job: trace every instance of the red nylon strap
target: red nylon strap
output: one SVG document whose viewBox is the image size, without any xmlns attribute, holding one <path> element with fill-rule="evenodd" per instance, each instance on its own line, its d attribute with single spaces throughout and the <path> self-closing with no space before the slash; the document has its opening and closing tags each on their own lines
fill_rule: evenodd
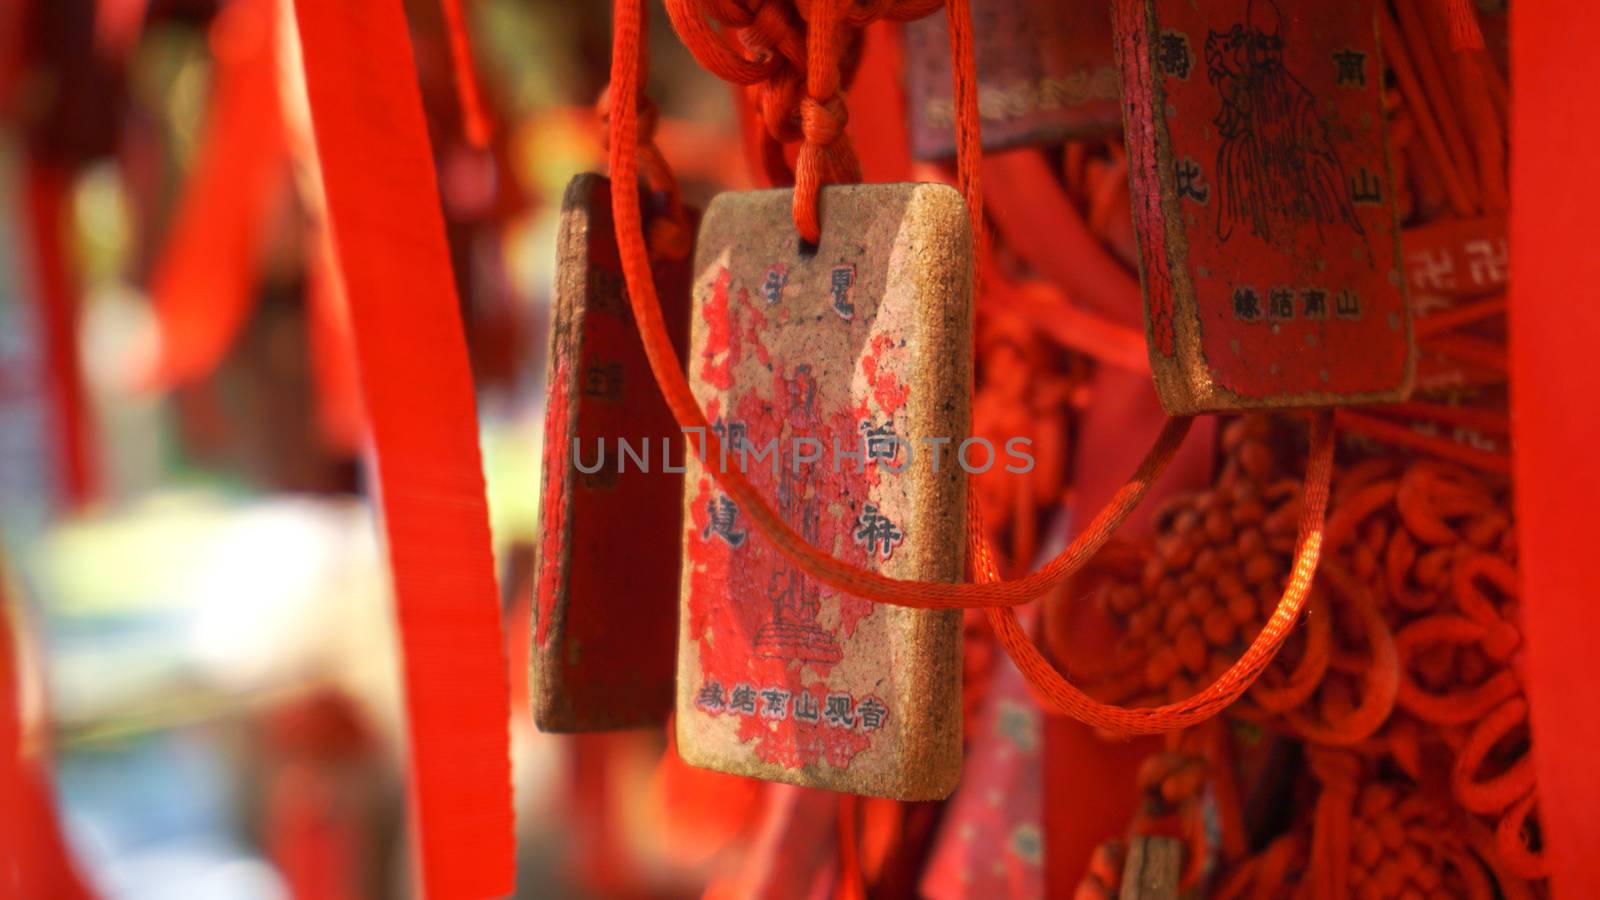
<svg viewBox="0 0 1600 900">
<path fill-rule="evenodd" d="M 96 497 L 98 486 L 92 425 L 88 412 L 88 400 L 82 378 L 77 335 L 79 300 L 67 256 L 69 170 L 32 157 L 26 165 L 26 212 L 34 297 L 36 301 L 36 328 L 41 338 L 42 380 L 46 387 L 52 426 L 57 499 L 70 508 L 80 507 Z"/>
<path fill-rule="evenodd" d="M 21 718 L 21 668 L 16 637 L 18 629 L 8 602 L 6 561 L 0 557 L 0 812 L 0 885 L 0 897 L 47 897 L 53 900 L 78 900 L 91 896 L 83 884 L 61 830 L 47 764 L 36 742 L 29 752 Z"/>
<path fill-rule="evenodd" d="M 161 357 L 151 378 L 159 386 L 208 377 L 225 356 L 254 308 L 271 204 L 288 180 L 288 158 L 277 88 L 275 44 L 276 6 L 271 0 L 241 0 L 222 9 L 211 29 L 215 73 L 200 153 L 186 185 L 178 214 L 153 271 L 150 285 L 161 330 Z"/>
<path fill-rule="evenodd" d="M 474 64 L 463 0 L 441 0 L 441 9 L 448 40 L 456 92 L 464 136 L 472 147 L 482 149 L 488 147 L 491 135 L 491 124 Z"/>
<path fill-rule="evenodd" d="M 349 306 L 363 391 L 373 437 L 402 647 L 410 734 L 412 803 L 425 895 L 431 898 L 473 898 L 507 894 L 514 884 L 509 737 L 509 692 L 493 568 L 472 384 L 407 26 L 399 0 L 295 0 L 309 97 L 332 231 Z"/>
<path fill-rule="evenodd" d="M 1600 370 L 1591 363 L 1600 333 L 1600 306 L 1594 301 L 1594 286 L 1600 283 L 1600 257 L 1593 249 L 1593 215 L 1600 202 L 1600 184 L 1573 165 L 1600 143 L 1600 124 L 1593 115 L 1600 95 L 1591 72 L 1593 49 L 1600 41 L 1600 8 L 1585 0 L 1553 0 L 1512 5 L 1513 121 L 1511 240 L 1513 272 L 1509 309 L 1516 515 L 1522 570 L 1522 618 L 1527 647 L 1523 656 L 1538 784 L 1538 815 L 1555 897 L 1600 897 L 1600 855 L 1594 852 L 1595 809 L 1600 809 L 1600 775 L 1593 758 L 1600 741 L 1600 682 L 1595 669 L 1595 637 L 1600 618 L 1593 601 L 1600 595 L 1600 570 L 1594 563 L 1594 515 L 1600 507 L 1600 477 L 1595 473 L 1594 451 L 1600 444 L 1600 419 L 1593 410 L 1600 391 Z"/>
</svg>

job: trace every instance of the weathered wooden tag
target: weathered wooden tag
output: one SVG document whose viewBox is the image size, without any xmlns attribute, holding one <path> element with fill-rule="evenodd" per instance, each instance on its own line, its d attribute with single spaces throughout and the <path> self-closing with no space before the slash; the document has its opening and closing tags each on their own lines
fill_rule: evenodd
<svg viewBox="0 0 1600 900">
<path fill-rule="evenodd" d="M 592 731 L 662 724 L 672 708 L 679 548 L 662 536 L 677 534 L 681 521 L 682 476 L 667 465 L 666 448 L 676 442 L 678 429 L 654 382 L 631 313 L 614 233 L 609 180 L 596 174 L 580 174 L 569 185 L 563 201 L 556 292 L 547 375 L 547 405 L 532 658 L 533 708 L 536 724 L 545 731 Z M 655 282 L 671 336 L 681 354 L 686 339 L 690 259 L 656 263 Z"/>
<path fill-rule="evenodd" d="M 1135 219 L 1140 239 L 1150 357 L 1162 403 L 1171 414 L 1403 400 L 1409 390 L 1414 363 L 1381 96 L 1384 76 L 1372 0 L 1333 4 L 1310 0 L 1118 0 L 1118 38 Z"/>
<path fill-rule="evenodd" d="M 686 476 L 677 709 L 678 751 L 693 765 L 782 782 L 907 800 L 945 797 L 957 782 L 961 753 L 959 613 L 880 605 L 824 587 L 792 566 L 715 483 L 708 467 L 743 468 L 750 480 L 814 546 L 838 558 L 902 578 L 954 581 L 962 575 L 964 475 L 958 456 L 969 427 L 972 321 L 972 251 L 965 207 L 958 193 L 943 184 L 828 186 L 821 194 L 823 237 L 816 248 L 802 248 L 791 220 L 791 190 L 722 194 L 709 206 L 697 243 L 689 377 L 697 396 L 729 450 L 728 458 L 690 459 Z M 981 449 L 967 449 L 972 466 L 988 463 Z"/>
<path fill-rule="evenodd" d="M 1076 138 L 1116 135 L 1122 126 L 1108 4 L 1089 0 L 972 0 L 972 10 L 983 147 L 990 150 Z M 956 154 L 955 117 L 947 14 L 941 11 L 903 26 L 905 63 L 913 153 L 921 159 L 949 158 Z"/>
<path fill-rule="evenodd" d="M 1184 846 L 1180 840 L 1171 836 L 1136 835 L 1130 838 L 1118 900 L 1176 900 L 1180 895 Z"/>
</svg>

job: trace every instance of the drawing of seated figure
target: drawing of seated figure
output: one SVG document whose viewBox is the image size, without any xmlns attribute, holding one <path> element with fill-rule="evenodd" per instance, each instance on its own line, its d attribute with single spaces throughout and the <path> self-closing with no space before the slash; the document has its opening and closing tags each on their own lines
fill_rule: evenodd
<svg viewBox="0 0 1600 900">
<path fill-rule="evenodd" d="M 821 608 L 821 586 L 780 555 L 768 582 L 767 596 L 773 607 L 774 619 L 758 629 L 755 640 L 755 652 L 761 656 L 835 664 L 842 659 L 842 651 L 836 638 L 818 623 Z M 784 467 L 778 492 L 780 512 L 786 521 L 793 522 L 796 507 L 801 511 L 800 531 L 808 543 L 815 545 L 820 530 L 816 498 L 800 498 L 806 486 L 794 476 L 790 467 Z"/>
</svg>

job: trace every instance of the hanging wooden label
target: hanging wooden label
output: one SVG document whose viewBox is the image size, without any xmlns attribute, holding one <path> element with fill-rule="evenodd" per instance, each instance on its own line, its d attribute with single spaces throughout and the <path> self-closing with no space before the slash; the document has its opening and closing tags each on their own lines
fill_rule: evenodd
<svg viewBox="0 0 1600 900">
<path fill-rule="evenodd" d="M 667 465 L 667 448 L 676 443 L 677 425 L 657 390 L 631 313 L 614 232 L 608 179 L 583 173 L 572 180 L 564 197 L 558 247 L 558 269 L 547 376 L 547 404 L 532 657 L 533 707 L 536 724 L 544 731 L 592 731 L 662 724 L 671 710 L 679 554 L 675 544 L 658 536 L 677 534 L 681 520 L 682 478 Z M 672 339 L 681 354 L 687 332 L 689 259 L 654 264 L 655 282 Z"/>
<path fill-rule="evenodd" d="M 1378 49 L 1374 0 L 1330 4 L 1308 0 L 1118 0 L 1118 38 L 1135 219 L 1140 241 L 1150 359 L 1163 405 L 1172 413 L 1393 401 L 1405 398 L 1412 379 L 1413 353 L 1381 99 L 1385 69 Z"/>
<path fill-rule="evenodd" d="M 1122 126 L 1109 9 L 1105 3 L 1086 0 L 975 0 L 971 2 L 983 147 L 988 150 L 1118 134 Z M 955 115 L 947 15 L 941 11 L 905 25 L 903 33 L 913 152 L 919 159 L 948 159 L 956 154 Z"/>
<path fill-rule="evenodd" d="M 959 613 L 880 605 L 827 588 L 800 573 L 719 489 L 708 467 L 739 468 L 814 547 L 846 561 L 902 578 L 953 581 L 962 576 L 965 477 L 960 456 L 976 467 L 997 464 L 979 448 L 963 447 L 969 425 L 972 325 L 972 250 L 965 208 L 958 193 L 944 185 L 882 184 L 827 187 L 821 193 L 823 236 L 816 248 L 802 247 L 792 224 L 790 189 L 721 195 L 709 206 L 697 243 L 689 376 L 697 397 L 728 449 L 727 459 L 690 459 L 685 479 L 684 565 L 678 655 L 677 742 L 682 758 L 696 766 L 800 785 L 910 800 L 946 797 L 958 778 L 961 750 Z"/>
</svg>

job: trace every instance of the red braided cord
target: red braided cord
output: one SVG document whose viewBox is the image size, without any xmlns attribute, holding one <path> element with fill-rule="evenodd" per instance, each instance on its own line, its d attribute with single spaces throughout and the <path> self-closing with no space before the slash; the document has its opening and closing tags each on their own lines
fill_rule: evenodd
<svg viewBox="0 0 1600 900">
<path fill-rule="evenodd" d="M 1014 660 L 1039 699 L 1054 711 L 1108 731 L 1130 734 L 1158 733 L 1188 727 L 1211 717 L 1238 698 L 1268 665 L 1294 626 L 1306 602 L 1315 573 L 1322 543 L 1334 445 L 1331 417 L 1325 413 L 1318 416 L 1314 425 L 1294 562 L 1287 585 L 1272 616 L 1241 657 L 1210 686 L 1183 701 L 1155 707 L 1132 709 L 1098 702 L 1062 677 L 1033 644 L 1010 609 L 989 609 L 987 615 L 1001 643 Z"/>
</svg>

